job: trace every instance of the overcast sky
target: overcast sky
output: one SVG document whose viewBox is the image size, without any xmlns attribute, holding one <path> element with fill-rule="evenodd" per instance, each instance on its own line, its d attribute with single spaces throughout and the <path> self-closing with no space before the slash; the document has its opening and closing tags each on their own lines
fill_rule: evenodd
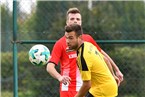
<svg viewBox="0 0 145 97">
<path fill-rule="evenodd" d="M 36 0 L 16 0 L 20 2 L 20 6 L 22 7 L 20 7 L 22 11 L 27 12 L 25 13 L 30 13 L 31 11 L 31 6 L 32 4 L 36 4 Z M 5 3 L 7 5 L 5 6 L 9 6 L 8 7 L 12 12 L 13 4 L 13 0 L 0 0 L 1 3 Z"/>
</svg>

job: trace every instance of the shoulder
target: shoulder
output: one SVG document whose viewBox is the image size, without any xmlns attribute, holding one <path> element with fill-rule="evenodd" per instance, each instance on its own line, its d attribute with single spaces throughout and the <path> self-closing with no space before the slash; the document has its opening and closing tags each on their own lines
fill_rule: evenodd
<svg viewBox="0 0 145 97">
<path fill-rule="evenodd" d="M 97 49 L 92 43 L 88 42 L 84 42 L 84 49 L 85 53 L 90 54 L 93 52 L 95 52 L 93 51 Z"/>
<path fill-rule="evenodd" d="M 83 34 L 83 37 L 92 37 L 88 34 Z"/>
<path fill-rule="evenodd" d="M 92 43 L 85 41 L 84 44 L 87 45 L 94 45 Z"/>
<path fill-rule="evenodd" d="M 85 41 L 89 41 L 89 42 L 93 40 L 93 38 L 88 34 L 83 34 L 82 36 Z"/>
<path fill-rule="evenodd" d="M 63 37 L 62 37 L 58 40 L 56 41 L 55 45 L 58 44 L 62 44 L 66 42 L 65 39 L 64 35 Z"/>
<path fill-rule="evenodd" d="M 63 47 L 66 43 L 65 44 L 66 41 L 64 36 L 62 37 L 58 40 L 56 42 L 54 45 L 53 49 L 58 48 L 59 49 L 63 48 Z"/>
</svg>

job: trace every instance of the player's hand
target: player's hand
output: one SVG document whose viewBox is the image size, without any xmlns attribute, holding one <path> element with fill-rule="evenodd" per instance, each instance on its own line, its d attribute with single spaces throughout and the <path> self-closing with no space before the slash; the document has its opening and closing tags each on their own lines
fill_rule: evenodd
<svg viewBox="0 0 145 97">
<path fill-rule="evenodd" d="M 68 76 L 61 76 L 58 80 L 64 84 L 65 85 L 70 84 L 70 82 L 71 78 Z"/>
<path fill-rule="evenodd" d="M 120 86 L 120 81 L 118 77 L 116 76 L 114 76 L 115 79 L 118 86 Z"/>
<path fill-rule="evenodd" d="M 79 97 L 77 94 L 73 97 Z M 84 95 L 83 97 L 85 97 Z"/>
<path fill-rule="evenodd" d="M 120 71 L 116 71 L 116 75 L 119 79 L 121 83 L 123 80 L 123 75 Z"/>
</svg>

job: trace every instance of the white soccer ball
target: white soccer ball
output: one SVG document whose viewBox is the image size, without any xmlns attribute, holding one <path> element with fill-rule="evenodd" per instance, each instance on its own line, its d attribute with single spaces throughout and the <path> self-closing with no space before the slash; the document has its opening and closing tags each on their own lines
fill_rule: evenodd
<svg viewBox="0 0 145 97">
<path fill-rule="evenodd" d="M 45 46 L 41 44 L 36 44 L 38 45 L 34 45 L 29 51 L 29 59 L 32 64 L 36 66 L 42 66 L 47 64 L 49 60 L 50 56 L 50 50 Z"/>
</svg>

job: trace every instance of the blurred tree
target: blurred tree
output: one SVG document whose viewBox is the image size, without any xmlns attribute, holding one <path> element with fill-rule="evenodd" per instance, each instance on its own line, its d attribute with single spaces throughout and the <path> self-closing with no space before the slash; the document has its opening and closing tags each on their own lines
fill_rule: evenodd
<svg viewBox="0 0 145 97">
<path fill-rule="evenodd" d="M 145 18 L 144 3 L 143 1 L 137 2 L 138 1 L 133 1 L 129 2 L 123 1 L 115 2 L 117 1 L 112 1 L 106 2 L 108 1 L 100 2 L 95 2 L 94 0 L 93 5 L 91 12 L 87 13 L 84 13 L 86 17 L 85 18 L 85 24 L 84 28 L 88 29 L 89 27 L 90 33 L 95 39 L 133 39 L 144 39 L 145 37 L 144 33 L 145 29 L 145 26 L 143 26 L 145 22 Z M 88 17 L 90 18 L 87 18 Z"/>
<path fill-rule="evenodd" d="M 85 33 L 89 33 L 90 34 L 97 40 L 102 40 L 123 39 L 144 39 L 145 37 L 144 33 L 145 29 L 145 27 L 143 26 L 145 22 L 145 18 L 144 5 L 143 1 L 138 2 L 134 1 L 127 2 L 121 1 L 118 2 L 114 1 L 106 1 L 102 2 L 98 1 L 93 1 L 92 10 L 89 10 L 87 7 L 88 2 L 80 1 L 71 2 L 63 1 L 59 2 L 49 1 L 50 2 L 44 1 L 37 1 L 36 13 L 33 13 L 32 17 L 28 20 L 29 22 L 27 26 L 29 25 L 29 27 L 31 30 L 29 35 L 35 39 L 56 39 L 60 38 L 63 34 L 63 30 L 65 25 L 65 20 L 66 11 L 71 7 L 78 7 L 80 10 L 82 15 L 83 25 L 82 24 Z M 32 33 L 35 32 L 36 34 Z M 81 4 L 81 5 L 78 4 L 82 3 Z M 129 36 L 132 35 L 132 37 Z"/>
<path fill-rule="evenodd" d="M 2 38 L 1 36 L 1 42 L 2 46 L 1 50 L 5 52 L 8 51 L 12 50 L 11 49 L 9 46 L 11 45 L 11 41 L 12 37 L 9 36 L 12 36 L 12 12 L 7 8 L 9 7 L 5 5 L 7 4 L 2 4 L 1 7 L 1 34 Z"/>
<path fill-rule="evenodd" d="M 145 46 L 141 45 L 139 47 L 139 45 L 133 48 L 128 46 L 120 48 L 121 47 L 116 47 L 115 49 L 115 53 L 114 51 L 109 54 L 114 58 L 115 62 L 119 65 L 118 66 L 124 75 L 124 81 L 121 85 L 121 87 L 119 87 L 119 94 L 120 96 L 118 97 L 127 97 L 124 95 L 133 95 L 130 97 L 143 97 L 145 94 L 144 89 L 145 91 L 145 82 L 144 84 L 145 76 L 145 67 L 143 61 L 144 63 L 145 54 L 144 50 Z"/>
<path fill-rule="evenodd" d="M 36 13 L 35 14 L 31 19 L 31 21 L 27 24 L 33 24 L 28 28 L 33 29 L 33 31 L 37 34 L 30 34 L 33 39 L 45 39 L 43 40 L 47 39 L 51 40 L 52 39 L 56 40 L 60 38 L 60 37 L 64 35 L 64 28 L 66 21 L 66 14 L 67 10 L 71 7 L 79 6 L 80 2 L 83 3 L 87 3 L 85 2 L 79 1 L 71 2 L 63 1 L 59 2 L 53 1 L 45 2 L 47 1 L 41 2 L 43 1 L 37 1 Z"/>
</svg>

